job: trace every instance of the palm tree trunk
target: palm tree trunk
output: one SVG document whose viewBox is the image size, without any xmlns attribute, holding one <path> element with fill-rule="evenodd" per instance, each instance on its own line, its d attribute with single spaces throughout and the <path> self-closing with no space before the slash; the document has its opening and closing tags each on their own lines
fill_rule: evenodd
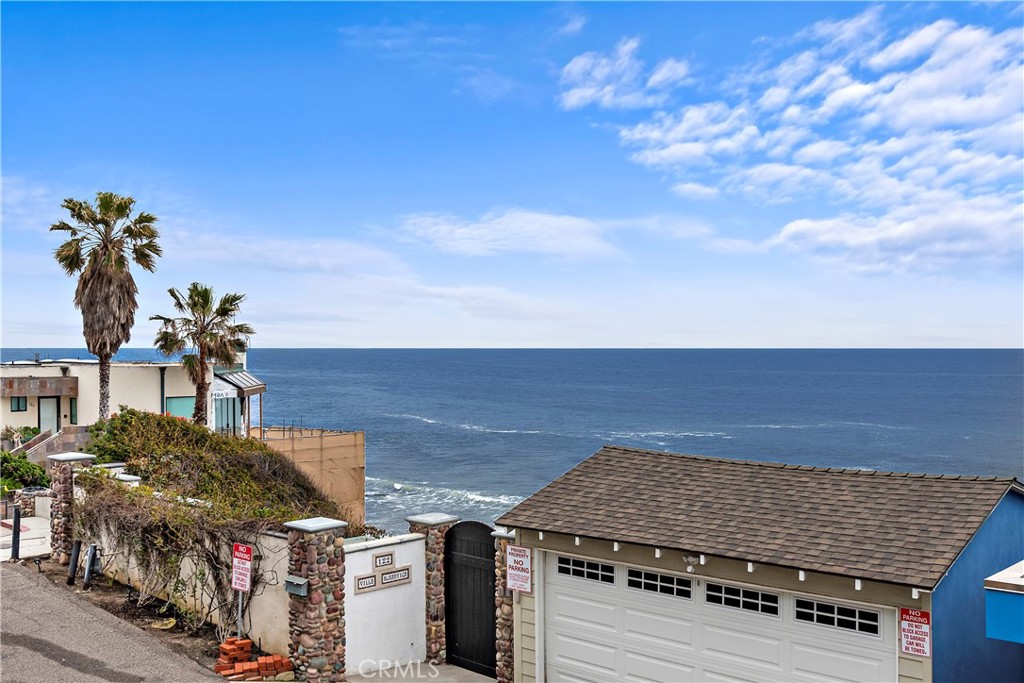
<svg viewBox="0 0 1024 683">
<path fill-rule="evenodd" d="M 99 419 L 106 420 L 109 416 L 110 376 L 110 367 L 111 355 L 105 354 L 99 356 Z"/>
<path fill-rule="evenodd" d="M 207 423 L 207 398 L 210 384 L 207 380 L 206 369 L 206 354 L 200 346 L 198 357 L 199 371 L 202 379 L 196 386 L 196 396 L 194 413 L 193 418 L 194 423 L 205 426 Z"/>
</svg>

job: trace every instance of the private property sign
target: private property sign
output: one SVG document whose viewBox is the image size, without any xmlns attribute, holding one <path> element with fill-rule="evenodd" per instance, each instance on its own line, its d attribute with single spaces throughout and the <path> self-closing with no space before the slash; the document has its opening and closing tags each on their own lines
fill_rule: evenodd
<svg viewBox="0 0 1024 683">
<path fill-rule="evenodd" d="M 900 644 L 902 653 L 926 657 L 931 657 L 930 648 L 931 641 L 930 632 L 930 612 L 906 608 L 900 608 Z"/>
<path fill-rule="evenodd" d="M 233 548 L 232 571 L 232 588 L 237 591 L 248 592 L 251 588 L 251 572 L 253 552 L 253 546 L 236 543 L 234 543 Z"/>
<path fill-rule="evenodd" d="M 532 592 L 531 548 L 508 544 L 506 552 L 506 589 L 528 593 Z"/>
</svg>

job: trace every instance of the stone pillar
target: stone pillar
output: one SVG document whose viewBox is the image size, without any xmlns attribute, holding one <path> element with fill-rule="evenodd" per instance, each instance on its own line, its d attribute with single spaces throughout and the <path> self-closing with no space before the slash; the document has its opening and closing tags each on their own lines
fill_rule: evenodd
<svg viewBox="0 0 1024 683">
<path fill-rule="evenodd" d="M 496 676 L 498 683 L 514 683 L 514 650 L 513 591 L 506 589 L 506 548 L 515 538 L 514 534 L 495 530 L 491 535 L 495 538 L 495 629 L 496 651 Z"/>
<path fill-rule="evenodd" d="M 93 462 L 97 456 L 80 453 L 64 453 L 46 457 L 51 483 L 51 495 L 53 499 L 50 514 L 51 544 L 51 558 L 63 565 L 69 564 L 73 535 L 74 472 L 76 465 Z"/>
<path fill-rule="evenodd" d="M 289 576 L 307 580 L 308 593 L 305 597 L 289 593 L 289 656 L 293 664 L 297 680 L 304 681 L 338 683 L 346 680 L 344 586 L 345 563 L 344 558 L 344 530 L 346 522 L 328 518 L 319 517 L 285 523 L 288 530 L 289 554 Z"/>
<path fill-rule="evenodd" d="M 435 664 L 443 663 L 446 659 L 445 610 L 445 582 L 444 559 L 445 535 L 450 528 L 459 521 L 458 517 L 442 513 L 430 513 L 406 518 L 410 526 L 410 533 L 419 533 L 425 535 L 425 552 L 426 572 L 425 576 L 426 594 L 426 656 L 428 661 Z"/>
<path fill-rule="evenodd" d="M 35 502 L 36 492 L 26 492 L 23 490 L 18 490 L 16 497 L 16 501 L 20 506 L 22 518 L 35 516 Z"/>
</svg>

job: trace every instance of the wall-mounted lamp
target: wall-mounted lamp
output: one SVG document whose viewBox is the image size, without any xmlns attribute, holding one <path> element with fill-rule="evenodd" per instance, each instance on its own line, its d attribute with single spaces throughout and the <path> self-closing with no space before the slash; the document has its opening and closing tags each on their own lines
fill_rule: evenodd
<svg viewBox="0 0 1024 683">
<path fill-rule="evenodd" d="M 804 570 L 799 570 L 798 573 L 798 580 L 802 582 L 806 580 L 806 574 Z"/>
<path fill-rule="evenodd" d="M 747 569 L 748 573 L 752 573 L 754 570 L 754 563 L 752 562 L 748 562 L 747 565 Z"/>
</svg>

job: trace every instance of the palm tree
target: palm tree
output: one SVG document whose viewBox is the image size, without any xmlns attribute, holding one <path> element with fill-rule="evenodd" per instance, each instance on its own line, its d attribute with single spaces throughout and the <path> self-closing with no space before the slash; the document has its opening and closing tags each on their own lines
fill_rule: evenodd
<svg viewBox="0 0 1024 683">
<path fill-rule="evenodd" d="M 82 311 L 84 336 L 88 351 L 99 358 L 99 418 L 104 419 L 109 415 L 110 361 L 122 344 L 130 340 L 137 304 L 138 289 L 129 268 L 132 261 L 147 271 L 155 271 L 155 259 L 163 253 L 156 240 L 160 235 L 155 226 L 158 218 L 143 211 L 132 217 L 135 199 L 108 192 L 97 192 L 95 207 L 88 202 L 67 198 L 61 205 L 70 212 L 75 226 L 62 220 L 52 225 L 49 230 L 69 232 L 71 237 L 54 251 L 54 257 L 68 276 L 79 274 L 74 300 L 74 305 Z"/>
<path fill-rule="evenodd" d="M 235 324 L 234 319 L 245 296 L 237 293 L 226 294 L 216 304 L 212 287 L 195 282 L 190 285 L 186 296 L 174 288 L 168 290 L 174 302 L 174 307 L 181 317 L 173 318 L 155 315 L 149 319 L 162 322 L 154 343 L 157 349 L 166 355 L 174 355 L 188 351 L 181 359 L 191 381 L 196 387 L 196 397 L 193 421 L 198 424 L 207 424 L 207 396 L 210 384 L 207 378 L 207 362 L 211 360 L 226 365 L 235 364 L 237 352 L 245 349 L 254 330 L 247 324 Z"/>
</svg>

